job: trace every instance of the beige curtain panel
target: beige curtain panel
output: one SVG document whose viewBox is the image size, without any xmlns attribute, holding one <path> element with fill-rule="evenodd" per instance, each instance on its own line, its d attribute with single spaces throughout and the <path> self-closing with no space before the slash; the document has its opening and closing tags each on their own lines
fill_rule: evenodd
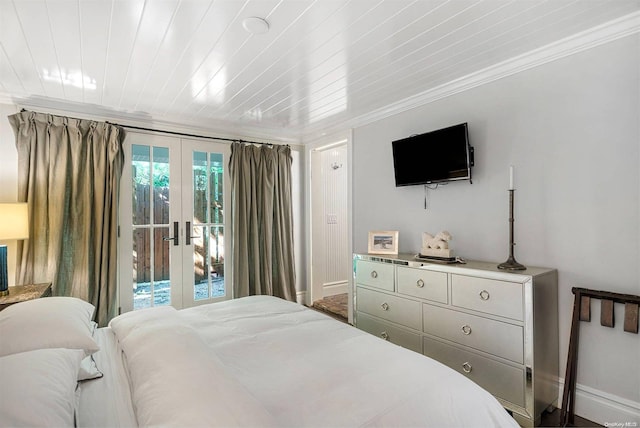
<svg viewBox="0 0 640 428">
<path fill-rule="evenodd" d="M 19 165 L 18 199 L 28 202 L 30 222 L 29 239 L 19 246 L 16 284 L 52 282 L 54 295 L 76 297 L 92 303 L 96 308 L 95 320 L 103 327 L 117 312 L 117 226 L 119 185 L 123 164 L 122 142 L 125 134 L 121 128 L 105 123 L 25 111 L 8 117 L 15 134 Z"/>
<path fill-rule="evenodd" d="M 233 143 L 231 149 L 230 168 L 232 200 L 233 264 L 233 282 L 234 298 L 252 295 L 272 295 L 292 301 L 296 301 L 291 178 L 291 151 L 289 147 L 280 145 L 273 146 Z"/>
</svg>

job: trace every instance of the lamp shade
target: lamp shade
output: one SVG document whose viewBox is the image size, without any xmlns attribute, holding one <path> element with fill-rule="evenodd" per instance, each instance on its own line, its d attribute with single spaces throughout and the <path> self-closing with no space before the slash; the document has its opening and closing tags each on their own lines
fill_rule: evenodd
<svg viewBox="0 0 640 428">
<path fill-rule="evenodd" d="M 0 240 L 15 240 L 26 239 L 29 237 L 28 218 L 28 203 L 0 203 Z"/>
</svg>

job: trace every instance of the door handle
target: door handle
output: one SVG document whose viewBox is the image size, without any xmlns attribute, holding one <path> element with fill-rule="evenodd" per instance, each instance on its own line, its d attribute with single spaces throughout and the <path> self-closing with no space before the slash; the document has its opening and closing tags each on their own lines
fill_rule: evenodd
<svg viewBox="0 0 640 428">
<path fill-rule="evenodd" d="M 163 240 L 166 241 L 172 241 L 174 242 L 173 246 L 178 246 L 179 244 L 179 226 L 177 221 L 173 223 L 173 237 L 164 237 Z"/>
<path fill-rule="evenodd" d="M 192 230 L 190 221 L 188 221 L 187 220 L 186 225 L 185 245 L 191 245 L 191 239 L 197 238 L 197 236 L 192 236 L 190 235 Z"/>
</svg>

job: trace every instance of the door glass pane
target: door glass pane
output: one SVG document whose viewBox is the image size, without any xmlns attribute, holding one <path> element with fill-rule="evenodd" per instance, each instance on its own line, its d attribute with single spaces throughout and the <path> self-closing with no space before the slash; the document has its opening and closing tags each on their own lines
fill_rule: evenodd
<svg viewBox="0 0 640 428">
<path fill-rule="evenodd" d="M 210 181 L 210 210 L 209 210 L 211 218 L 209 220 L 210 223 L 223 223 L 223 158 L 222 154 L 214 153 L 210 153 L 210 173 L 209 177 Z"/>
<path fill-rule="evenodd" d="M 224 272 L 224 235 L 222 226 L 215 226 L 210 228 L 209 251 L 209 257 L 211 269 L 212 291 L 212 297 L 221 297 L 225 295 Z"/>
<path fill-rule="evenodd" d="M 171 305 L 170 290 L 170 244 L 173 242 L 164 240 L 165 237 L 170 237 L 170 230 L 167 226 L 166 228 L 155 228 L 154 233 L 154 258 L 153 281 L 152 285 L 154 306 Z"/>
<path fill-rule="evenodd" d="M 209 278 L 210 274 L 210 268 L 206 253 L 206 249 L 208 245 L 208 240 L 206 232 L 207 226 L 193 226 L 193 237 L 192 241 L 194 250 L 194 299 L 196 301 L 210 298 L 210 282 Z"/>
<path fill-rule="evenodd" d="M 133 206 L 134 208 L 132 213 L 134 225 L 141 225 L 148 224 L 150 220 L 149 199 L 150 201 L 150 180 L 149 180 L 151 168 L 150 146 L 132 145 L 132 164 Z"/>
<path fill-rule="evenodd" d="M 194 300 L 201 300 L 225 296 L 224 269 L 223 196 L 223 189 L 224 159 L 222 154 L 214 153 L 194 152 L 193 157 L 193 222 L 194 226 L 192 231 L 194 251 Z"/>
<path fill-rule="evenodd" d="M 150 256 L 149 247 L 150 249 L 149 229 L 141 228 L 135 228 L 133 232 L 133 281 L 134 309 L 146 308 L 151 306 L 151 275 Z"/>
<path fill-rule="evenodd" d="M 194 216 L 193 221 L 194 224 L 201 223 L 207 223 L 207 173 L 207 154 L 202 152 L 193 152 L 193 166 L 192 170 L 193 174 L 193 212 Z"/>
<path fill-rule="evenodd" d="M 195 301 L 211 298 L 221 297 L 225 295 L 224 273 L 224 235 L 222 226 L 194 226 L 193 229 L 194 264 L 194 299 Z"/>
<path fill-rule="evenodd" d="M 169 224 L 169 149 L 165 147 L 153 147 L 153 156 L 152 171 L 153 179 L 151 183 L 153 188 L 154 200 L 153 210 L 154 214 L 154 222 L 157 224 Z"/>
<path fill-rule="evenodd" d="M 171 304 L 170 291 L 170 241 L 165 241 L 173 232 L 168 228 L 170 220 L 169 181 L 169 149 L 165 147 L 155 147 L 140 145 L 132 145 L 132 175 L 133 197 L 132 215 L 133 221 L 133 308 L 138 309 L 154 306 Z"/>
</svg>

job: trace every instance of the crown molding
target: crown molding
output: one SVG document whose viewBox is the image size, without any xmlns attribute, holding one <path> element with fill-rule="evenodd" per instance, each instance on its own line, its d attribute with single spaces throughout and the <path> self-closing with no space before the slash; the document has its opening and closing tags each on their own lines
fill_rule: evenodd
<svg viewBox="0 0 640 428">
<path fill-rule="evenodd" d="M 640 11 L 608 22 L 504 61 L 468 75 L 446 83 L 358 117 L 342 122 L 323 127 L 307 128 L 302 137 L 303 141 L 313 140 L 322 135 L 348 128 L 357 128 L 411 109 L 425 105 L 450 96 L 545 64 L 640 32 Z"/>
<path fill-rule="evenodd" d="M 206 137 L 215 137 L 249 139 L 272 143 L 300 145 L 300 139 L 286 130 L 280 130 L 252 125 L 240 126 L 234 123 L 212 120 L 205 126 L 201 123 L 196 122 L 161 119 L 143 112 L 136 112 L 117 110 L 102 106 L 34 96 L 25 97 L 13 96 L 0 92 L 0 104 L 11 104 L 16 105 L 18 109 L 23 108 L 30 110 L 75 117 L 83 119 L 106 121 L 119 125 L 145 128 L 149 128 L 159 132 L 165 131 L 199 135 Z"/>
<path fill-rule="evenodd" d="M 15 104 L 15 101 L 7 94 L 3 92 L 0 92 L 0 104 L 6 104 L 8 105 Z"/>
</svg>

